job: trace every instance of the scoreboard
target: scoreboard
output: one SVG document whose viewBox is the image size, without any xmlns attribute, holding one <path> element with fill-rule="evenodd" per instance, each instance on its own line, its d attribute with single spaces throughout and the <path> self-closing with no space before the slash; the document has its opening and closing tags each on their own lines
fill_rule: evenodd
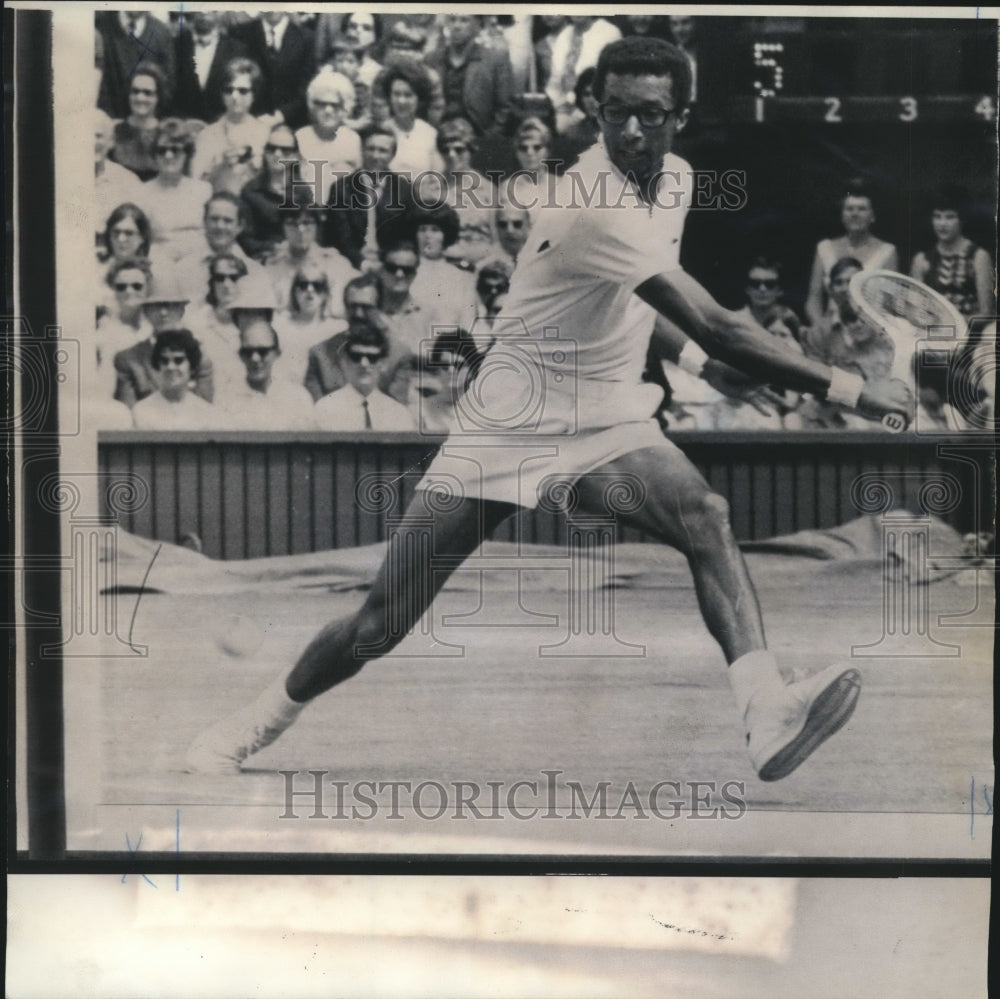
<svg viewBox="0 0 1000 999">
<path fill-rule="evenodd" d="M 713 42 L 695 53 L 701 113 L 719 120 L 759 122 L 795 122 L 825 124 L 997 123 L 998 21 L 836 20 L 801 21 L 795 30 L 773 30 L 765 18 L 749 18 L 718 25 Z"/>
</svg>

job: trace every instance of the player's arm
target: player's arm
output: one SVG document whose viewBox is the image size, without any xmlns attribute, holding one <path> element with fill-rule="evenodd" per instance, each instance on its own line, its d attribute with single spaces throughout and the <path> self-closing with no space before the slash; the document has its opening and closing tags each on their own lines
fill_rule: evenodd
<svg viewBox="0 0 1000 999">
<path fill-rule="evenodd" d="M 874 381 L 866 383 L 856 376 L 789 350 L 748 316 L 725 309 L 692 277 L 680 268 L 651 277 L 635 289 L 635 293 L 692 339 L 708 354 L 758 378 L 780 383 L 856 409 L 864 414 L 878 418 L 888 413 L 910 413 L 912 405 L 911 392 L 899 381 Z"/>
<path fill-rule="evenodd" d="M 714 358 L 704 359 L 702 349 L 696 347 L 696 357 L 689 363 L 692 342 L 676 324 L 657 312 L 651 342 L 651 352 L 657 359 L 670 361 L 697 375 L 725 396 L 747 402 L 764 415 L 771 415 L 775 408 L 784 405 L 783 398 L 759 380 L 742 372 L 722 361 Z"/>
</svg>

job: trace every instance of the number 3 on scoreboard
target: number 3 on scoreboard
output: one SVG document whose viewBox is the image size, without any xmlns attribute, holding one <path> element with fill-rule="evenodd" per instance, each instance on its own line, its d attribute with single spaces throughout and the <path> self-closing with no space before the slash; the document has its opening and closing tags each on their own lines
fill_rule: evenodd
<svg viewBox="0 0 1000 999">
<path fill-rule="evenodd" d="M 916 100 L 912 97 L 902 97 L 900 101 L 901 110 L 898 116 L 899 120 L 905 122 L 915 121 L 918 116 L 918 105 Z"/>
<path fill-rule="evenodd" d="M 842 119 L 840 115 L 841 101 L 838 97 L 828 97 L 823 99 L 827 109 L 824 118 L 825 122 L 841 123 Z"/>
</svg>

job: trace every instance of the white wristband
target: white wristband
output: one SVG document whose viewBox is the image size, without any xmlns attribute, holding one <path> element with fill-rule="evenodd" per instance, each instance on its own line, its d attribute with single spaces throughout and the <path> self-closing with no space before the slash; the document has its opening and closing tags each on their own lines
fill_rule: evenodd
<svg viewBox="0 0 1000 999">
<path fill-rule="evenodd" d="M 700 376 L 709 358 L 706 352 L 694 341 L 688 340 L 680 352 L 677 363 L 679 368 L 697 377 Z"/>
<path fill-rule="evenodd" d="M 865 384 L 864 377 L 833 366 L 831 370 L 830 384 L 826 392 L 826 401 L 844 406 L 851 409 L 856 408 Z"/>
</svg>

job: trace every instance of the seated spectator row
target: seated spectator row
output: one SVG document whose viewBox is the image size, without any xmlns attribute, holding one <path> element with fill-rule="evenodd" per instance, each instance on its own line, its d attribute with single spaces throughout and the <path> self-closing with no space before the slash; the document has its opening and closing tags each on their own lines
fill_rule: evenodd
<svg viewBox="0 0 1000 999">
<path fill-rule="evenodd" d="M 690 17 L 541 17 L 552 30 L 535 45 L 527 95 L 497 19 L 474 15 L 322 15 L 193 13 L 186 24 L 169 26 L 147 13 L 98 14 L 101 79 L 95 146 L 98 282 L 95 395 L 130 407 L 107 418 L 142 425 L 258 425 L 266 411 L 274 429 L 329 425 L 342 418 L 358 430 L 368 427 L 325 399 L 351 385 L 343 346 L 361 318 L 357 296 L 370 297 L 364 319 L 385 339 L 368 347 L 377 390 L 406 411 L 412 427 L 446 426 L 429 398 L 449 395 L 431 373 L 431 346 L 443 329 L 480 360 L 519 254 L 554 182 L 553 142 L 576 155 L 597 141 L 599 110 L 593 92 L 594 65 L 603 46 L 625 32 L 691 39 Z M 803 320 L 782 298 L 780 260 L 749 255 L 746 309 L 790 348 L 869 377 L 912 375 L 912 355 L 858 322 L 845 295 L 848 281 L 860 269 L 901 268 L 896 248 L 876 236 L 874 199 L 862 182 L 850 182 L 840 205 L 844 234 L 818 242 Z M 667 389 L 662 422 L 673 429 L 872 427 L 869 422 L 815 400 L 786 393 L 782 407 L 766 416 L 651 356 L 648 375 Z M 962 233 L 968 198 L 955 187 L 938 193 L 931 209 L 935 242 L 911 261 L 910 274 L 946 296 L 966 317 L 993 313 L 993 259 Z M 473 164 L 481 149 L 499 136 L 510 146 L 507 168 L 479 170 Z M 267 344 L 246 341 L 249 314 L 267 326 Z M 187 334 L 166 360 L 156 352 L 165 332 Z M 190 370 L 178 400 L 163 394 L 164 385 L 176 394 L 181 352 Z M 139 42 L 147 56 L 124 69 L 125 56 Z M 464 378 L 476 366 L 463 352 Z"/>
</svg>

